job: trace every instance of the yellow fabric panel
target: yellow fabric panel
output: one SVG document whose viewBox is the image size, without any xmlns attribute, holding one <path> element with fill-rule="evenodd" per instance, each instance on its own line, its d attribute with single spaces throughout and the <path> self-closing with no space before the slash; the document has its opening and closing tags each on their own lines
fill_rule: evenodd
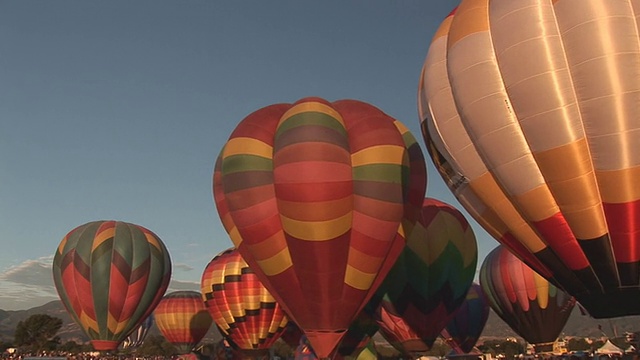
<svg viewBox="0 0 640 360">
<path fill-rule="evenodd" d="M 233 228 L 229 229 L 227 229 L 229 236 L 233 243 L 236 248 L 239 247 L 243 240 L 237 228 L 238 227 L 233 226 Z"/>
<path fill-rule="evenodd" d="M 441 212 L 436 215 L 426 229 L 422 224 L 416 225 L 407 241 L 406 247 L 410 249 L 421 259 L 427 264 L 432 265 L 434 261 L 438 259 L 448 243 L 445 241 L 433 241 L 433 239 L 447 239 L 448 237 L 446 226 L 442 217 L 442 213 Z"/>
<path fill-rule="evenodd" d="M 402 136 L 403 135 L 410 131 L 403 123 L 397 120 L 394 120 L 394 124 Z"/>
<path fill-rule="evenodd" d="M 404 147 L 392 145 L 379 145 L 377 146 L 367 147 L 351 155 L 352 167 L 375 164 L 402 164 L 406 156 L 406 150 Z"/>
<path fill-rule="evenodd" d="M 491 206 L 491 208 L 508 227 L 511 233 L 518 238 L 527 249 L 533 253 L 538 252 L 547 247 L 532 229 L 529 224 L 525 221 L 514 207 L 510 200 L 507 198 L 489 173 L 486 174 L 468 184 L 475 194 L 486 204 Z"/>
<path fill-rule="evenodd" d="M 288 246 L 284 237 L 284 233 L 281 229 L 274 234 L 257 243 L 251 245 L 252 253 L 257 261 L 258 260 L 268 259 L 284 250 Z"/>
<path fill-rule="evenodd" d="M 350 247 L 348 257 L 348 264 L 361 271 L 367 273 L 373 273 L 378 272 L 380 263 L 382 259 L 377 256 L 372 256 L 357 249 L 353 247 Z"/>
<path fill-rule="evenodd" d="M 96 249 L 98 247 L 105 241 L 115 236 L 115 226 L 111 227 L 104 230 L 98 234 L 97 233 L 94 239 L 92 247 L 92 251 Z"/>
<path fill-rule="evenodd" d="M 350 265 L 347 265 L 345 273 L 344 283 L 356 289 L 365 291 L 370 289 L 371 285 L 376 277 L 377 273 L 366 273 L 359 270 L 355 268 Z"/>
<path fill-rule="evenodd" d="M 543 173 L 559 207 L 576 237 L 580 239 L 591 239 L 599 237 L 607 233 L 607 227 L 595 176 L 592 169 L 586 140 L 580 139 L 579 141 L 536 154 L 536 159 Z"/>
<path fill-rule="evenodd" d="M 67 240 L 68 242 L 68 238 L 66 235 L 62 240 L 58 248 L 58 252 L 61 254 L 63 254 L 64 248 L 66 245 Z"/>
<path fill-rule="evenodd" d="M 109 311 L 107 318 L 107 329 L 113 333 L 116 333 L 117 331 L 118 323 L 117 319 L 113 317 L 111 313 Z"/>
<path fill-rule="evenodd" d="M 449 31 L 448 42 L 448 46 L 450 47 L 458 41 L 468 35 L 478 32 L 489 31 L 489 26 L 487 13 L 488 11 L 488 0 L 463 0 L 458 7 L 452 24 Z"/>
<path fill-rule="evenodd" d="M 640 166 L 631 168 L 611 171 L 596 171 L 596 175 L 602 198 L 603 201 L 607 203 L 627 203 L 640 199 L 640 187 L 638 184 L 638 179 L 640 179 Z"/>
<path fill-rule="evenodd" d="M 560 210 L 557 205 L 553 196 L 546 185 L 542 185 L 520 195 L 512 195 L 513 202 L 520 206 L 525 218 L 531 221 L 539 221 L 547 219 L 560 212 Z"/>
<path fill-rule="evenodd" d="M 153 246 L 159 250 L 163 249 L 162 248 L 158 241 L 156 237 L 149 233 L 145 233 L 145 236 L 148 243 Z"/>
<path fill-rule="evenodd" d="M 348 196 L 340 199 L 325 201 L 317 201 L 311 206 L 307 203 L 296 201 L 292 201 L 278 200 L 278 205 L 281 210 L 286 209 L 287 214 L 295 215 L 295 220 L 302 221 L 325 221 L 333 219 L 338 215 L 344 215 L 351 212 L 353 208 L 353 196 Z"/>
<path fill-rule="evenodd" d="M 254 155 L 266 158 L 271 160 L 273 153 L 273 147 L 255 138 L 243 137 L 237 137 L 235 138 L 231 138 L 225 145 L 222 155 L 222 159 L 235 155 Z"/>
<path fill-rule="evenodd" d="M 92 329 L 97 332 L 98 332 L 98 326 L 97 322 L 90 317 L 89 317 L 83 310 L 79 316 L 80 323 L 81 323 L 84 329 Z"/>
<path fill-rule="evenodd" d="M 537 300 L 540 308 L 545 310 L 548 306 L 549 296 L 549 289 L 550 283 L 534 271 L 531 272 L 534 278 L 535 285 L 537 289 Z"/>
<path fill-rule="evenodd" d="M 267 276 L 273 276 L 279 274 L 283 272 L 292 266 L 292 260 L 289 252 L 287 247 L 275 255 L 270 258 L 261 260 L 257 260 L 257 262 L 260 267 Z M 252 253 L 255 253 L 252 248 Z"/>
<path fill-rule="evenodd" d="M 311 102 L 304 102 L 296 105 L 290 108 L 281 118 L 279 122 L 278 127 L 284 121 L 289 118 L 297 114 L 307 112 L 317 112 L 326 114 L 334 118 L 338 121 L 344 126 L 344 122 L 341 115 L 334 109 L 329 106 L 322 103 L 310 101 Z"/>
<path fill-rule="evenodd" d="M 337 218 L 325 221 L 300 221 L 288 218 L 282 215 L 280 216 L 285 232 L 299 239 L 311 241 L 321 241 L 330 240 L 344 234 L 351 228 L 353 214 L 350 212 Z"/>
</svg>

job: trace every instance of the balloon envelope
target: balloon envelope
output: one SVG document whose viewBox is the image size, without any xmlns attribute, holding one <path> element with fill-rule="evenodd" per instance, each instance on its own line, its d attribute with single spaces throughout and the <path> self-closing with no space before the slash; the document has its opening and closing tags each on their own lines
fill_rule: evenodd
<svg viewBox="0 0 640 360">
<path fill-rule="evenodd" d="M 199 292 L 193 291 L 176 291 L 164 296 L 162 300 L 158 305 L 154 313 L 154 317 L 158 328 L 167 341 L 174 345 L 180 354 L 186 354 L 192 351 L 209 330 L 213 321 L 205 307 Z"/>
<path fill-rule="evenodd" d="M 447 341 L 458 354 L 468 353 L 473 349 L 481 334 L 488 319 L 490 307 L 488 301 L 479 284 L 474 283 L 469 290 L 465 299 L 453 318 L 446 326 L 441 335 Z"/>
<path fill-rule="evenodd" d="M 154 323 L 153 317 L 154 316 L 150 315 L 127 337 L 123 343 L 124 348 L 136 348 L 142 345 L 148 334 L 150 329 Z"/>
<path fill-rule="evenodd" d="M 236 249 L 229 249 L 215 256 L 204 270 L 201 282 L 201 288 L 202 298 L 206 307 L 223 336 L 241 350 L 264 349 L 269 349 L 285 330 L 289 321 L 283 309 L 262 284 L 253 271 L 247 264 Z"/>
<path fill-rule="evenodd" d="M 79 226 L 67 234 L 62 240 L 55 254 L 53 264 L 53 275 L 55 286 L 62 301 L 70 315 L 89 337 L 95 349 L 99 351 L 115 350 L 122 341 L 146 318 L 151 314 L 166 290 L 171 276 L 171 262 L 167 250 L 161 240 L 150 231 L 138 225 L 116 221 L 96 221 Z"/>
<path fill-rule="evenodd" d="M 571 296 L 554 286 L 513 255 L 507 248 L 501 245 L 492 251 L 485 259 L 480 270 L 480 284 L 492 309 L 517 333 L 530 343 L 536 345 L 539 351 L 542 344 L 546 344 L 547 349 L 554 342 L 564 327 L 575 304 L 575 300 Z"/>
<path fill-rule="evenodd" d="M 268 106 L 249 115 L 237 127 L 226 144 L 217 163 L 214 178 L 214 196 L 221 219 L 234 244 L 265 286 L 304 331 L 319 356 L 325 358 L 333 351 L 352 321 L 369 298 L 405 243 L 402 235 L 410 231 L 409 221 L 401 228 L 406 206 L 420 203 L 425 190 L 426 176 L 421 150 L 413 137 L 404 126 L 375 107 L 360 101 L 344 100 L 331 103 L 317 98 L 305 98 L 294 104 L 280 104 Z"/>
<path fill-rule="evenodd" d="M 412 331 L 429 347 L 433 344 L 441 331 L 454 316 L 456 311 L 463 302 L 475 275 L 477 260 L 477 246 L 475 236 L 472 229 L 462 214 L 455 208 L 436 199 L 426 198 L 423 203 L 421 218 L 409 237 L 402 253 L 378 290 L 374 299 L 382 299 L 380 307 L 396 318 L 401 318 Z M 382 316 L 378 310 L 378 317 Z"/>
<path fill-rule="evenodd" d="M 458 199 L 485 229 L 538 272 L 576 297 L 592 316 L 602 318 L 640 314 L 640 231 L 636 230 L 640 219 L 640 187 L 635 185 L 640 174 L 640 44 L 638 37 L 637 6 L 630 0 L 565 0 L 557 1 L 463 0 L 455 12 L 446 18 L 433 38 L 423 69 L 419 89 L 419 109 L 425 141 L 435 165 Z"/>
</svg>

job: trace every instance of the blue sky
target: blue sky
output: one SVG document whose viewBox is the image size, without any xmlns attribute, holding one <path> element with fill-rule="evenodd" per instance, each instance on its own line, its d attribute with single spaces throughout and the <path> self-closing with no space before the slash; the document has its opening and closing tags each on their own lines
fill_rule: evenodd
<svg viewBox="0 0 640 360">
<path fill-rule="evenodd" d="M 211 179 L 215 157 L 237 123 L 250 113 L 271 103 L 292 102 L 307 96 L 319 96 L 331 101 L 349 98 L 370 102 L 407 125 L 425 148 L 419 130 L 416 102 L 419 73 L 431 39 L 441 20 L 452 10 L 458 0 L 350 1 L 66 1 L 0 1 L 0 239 L 0 309 L 11 310 L 29 308 L 58 298 L 51 282 L 50 265 L 53 254 L 62 237 L 75 226 L 94 220 L 113 219 L 141 224 L 158 234 L 167 245 L 174 263 L 172 289 L 197 288 L 203 268 L 215 254 L 231 246 L 212 202 Z M 427 195 L 459 206 L 428 160 L 429 182 Z M 482 259 L 497 243 L 474 223 Z"/>
</svg>

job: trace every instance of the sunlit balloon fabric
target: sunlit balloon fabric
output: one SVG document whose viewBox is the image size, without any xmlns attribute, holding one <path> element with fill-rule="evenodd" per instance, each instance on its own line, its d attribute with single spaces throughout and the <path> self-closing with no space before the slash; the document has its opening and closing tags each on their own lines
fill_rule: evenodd
<svg viewBox="0 0 640 360">
<path fill-rule="evenodd" d="M 446 326 L 441 335 L 445 340 L 458 354 L 462 354 L 471 352 L 482 333 L 488 319 L 490 307 L 488 301 L 479 284 L 474 283 L 469 290 L 464 301 L 460 307 L 456 312 L 454 317 Z"/>
<path fill-rule="evenodd" d="M 221 219 L 232 240 L 243 257 L 290 316 L 304 330 L 319 357 L 328 357 L 381 278 L 402 249 L 404 234 L 411 230 L 411 219 L 415 217 L 425 191 L 426 175 L 424 160 L 419 146 L 411 134 L 402 124 L 370 104 L 354 100 L 342 100 L 331 103 L 319 98 L 305 98 L 293 104 L 276 104 L 258 110 L 241 121 L 222 150 L 214 176 L 214 196 Z M 408 221 L 401 227 L 406 205 Z"/>
<path fill-rule="evenodd" d="M 195 291 L 175 291 L 164 296 L 154 312 L 154 317 L 158 328 L 167 341 L 174 345 L 180 354 L 186 354 L 192 351 L 209 330 L 213 321 L 202 300 L 200 293 Z"/>
<path fill-rule="evenodd" d="M 575 304 L 575 300 L 569 295 L 556 287 L 543 278 L 515 256 L 505 247 L 500 245 L 485 258 L 480 270 L 480 284 L 492 309 L 517 333 L 530 343 L 536 345 L 537 352 L 543 343 L 551 351 L 551 343 L 555 341 L 565 325 Z"/>
<path fill-rule="evenodd" d="M 205 305 L 223 336 L 241 350 L 264 349 L 269 349 L 287 327 L 288 321 L 283 309 L 266 289 L 252 270 L 243 259 L 237 249 L 229 249 L 215 256 L 204 270 L 201 282 L 201 292 Z"/>
<path fill-rule="evenodd" d="M 122 341 L 146 318 L 150 315 L 166 291 L 171 275 L 171 261 L 165 245 L 155 234 L 143 227 L 133 224 L 116 221 L 96 221 L 79 226 L 67 234 L 62 240 L 55 254 L 53 264 L 53 275 L 55 286 L 62 301 L 70 315 L 89 337 L 96 350 L 115 350 Z"/>
<path fill-rule="evenodd" d="M 431 198 L 425 198 L 423 205 L 421 218 L 408 239 L 405 248 L 376 294 L 382 301 L 380 306 L 390 314 L 403 319 L 427 346 L 431 346 L 462 304 L 475 276 L 477 261 L 477 245 L 475 236 L 471 227 L 460 211 L 441 201 Z"/>
<path fill-rule="evenodd" d="M 640 188 L 637 184 L 640 174 L 640 42 L 638 35 L 640 8 L 633 0 L 463 0 L 455 12 L 446 18 L 432 40 L 420 80 L 419 109 L 425 140 L 437 168 L 459 200 L 484 228 L 537 271 L 575 296 L 591 315 L 598 318 L 640 314 Z"/>
</svg>

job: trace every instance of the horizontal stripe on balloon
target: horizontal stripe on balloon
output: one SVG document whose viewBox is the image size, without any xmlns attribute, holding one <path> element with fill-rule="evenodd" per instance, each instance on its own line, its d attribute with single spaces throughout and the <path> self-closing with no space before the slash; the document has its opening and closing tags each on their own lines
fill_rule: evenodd
<svg viewBox="0 0 640 360">
<path fill-rule="evenodd" d="M 369 289 L 375 278 L 378 272 L 371 273 L 367 273 L 359 270 L 352 266 L 348 264 L 346 268 L 344 283 L 356 289 L 365 291 Z"/>
<path fill-rule="evenodd" d="M 301 112 L 290 116 L 284 115 L 278 127 L 276 133 L 276 139 L 278 139 L 280 135 L 299 127 L 306 126 L 316 126 L 325 127 L 335 131 L 345 137 L 347 136 L 347 133 L 343 123 L 334 116 L 316 111 L 310 111 L 306 112 Z"/>
<path fill-rule="evenodd" d="M 274 178 L 274 182 L 280 184 L 297 183 L 314 183 L 321 187 L 323 183 L 330 183 L 347 181 L 352 178 L 351 166 L 347 164 L 343 163 L 320 161 L 303 161 L 299 162 L 283 164 L 278 166 L 273 170 Z"/>
<path fill-rule="evenodd" d="M 229 156 L 224 158 L 222 164 L 222 170 L 223 176 L 228 176 L 235 173 L 244 173 L 252 171 L 271 171 L 273 168 L 273 159 L 249 154 L 239 154 L 237 155 Z"/>
<path fill-rule="evenodd" d="M 392 203 L 387 201 L 363 196 L 356 196 L 351 199 L 354 208 L 356 208 L 358 212 L 376 219 L 380 220 L 397 222 L 401 214 L 404 210 L 404 204 Z"/>
<path fill-rule="evenodd" d="M 359 181 L 373 181 L 395 183 L 400 185 L 404 182 L 401 180 L 408 178 L 409 174 L 409 170 L 402 166 L 401 163 L 395 164 L 379 164 L 372 164 L 353 167 L 353 179 Z"/>
<path fill-rule="evenodd" d="M 264 273 L 268 276 L 273 276 L 282 273 L 293 265 L 288 247 L 281 251 L 275 255 L 269 258 L 263 259 L 256 259 L 256 261 Z M 251 252 L 255 254 L 254 250 Z"/>
<path fill-rule="evenodd" d="M 286 233 L 298 239 L 312 241 L 324 241 L 333 239 L 348 232 L 350 230 L 352 222 L 353 214 L 350 212 L 346 214 L 334 219 L 323 221 L 299 221 L 294 219 L 288 218 L 282 214 L 280 215 L 282 223 L 282 226 Z"/>
<path fill-rule="evenodd" d="M 351 179 L 340 182 L 334 182 L 324 183 L 320 185 L 316 183 L 306 183 L 296 184 L 292 183 L 282 184 L 275 184 L 275 192 L 279 200 L 306 203 L 320 202 L 334 200 L 352 196 L 354 192 L 354 185 Z"/>
<path fill-rule="evenodd" d="M 353 197 L 345 197 L 347 198 L 325 201 L 316 201 L 312 203 L 285 201 L 280 200 L 277 202 L 280 213 L 287 217 L 301 221 L 324 221 L 333 219 L 345 215 L 353 210 Z"/>
<path fill-rule="evenodd" d="M 307 142 L 301 143 L 293 144 L 279 150 L 278 151 L 274 159 L 274 166 L 277 167 L 281 165 L 303 161 L 322 161 L 340 163 L 351 165 L 351 156 L 349 152 L 343 148 L 324 142 Z"/>
<path fill-rule="evenodd" d="M 402 164 L 407 160 L 406 148 L 394 145 L 377 145 L 379 146 L 374 146 L 363 149 L 351 155 L 352 165 L 355 167 L 367 165 L 386 164 L 391 164 L 395 165 Z"/>
<path fill-rule="evenodd" d="M 315 112 L 325 114 L 335 119 L 342 124 L 344 128 L 344 122 L 341 115 L 334 109 L 329 105 L 318 102 L 312 101 L 310 102 L 305 102 L 297 104 L 293 106 L 283 114 L 281 118 L 280 123 L 285 119 L 289 118 L 301 113 L 310 112 Z"/>
<path fill-rule="evenodd" d="M 228 206 L 228 210 L 233 211 L 237 211 L 247 207 L 267 201 L 275 197 L 275 194 L 273 190 L 273 184 L 267 184 L 248 188 L 235 191 L 226 195 L 229 200 L 224 202 L 224 206 Z"/>
<path fill-rule="evenodd" d="M 350 149 L 349 141 L 348 137 L 333 129 L 316 125 L 309 125 L 307 126 L 294 128 L 281 134 L 275 139 L 274 148 L 275 157 L 279 151 L 291 145 L 306 142 L 322 142 L 335 145 L 346 150 Z"/>
<path fill-rule="evenodd" d="M 252 155 L 258 157 L 269 159 L 272 157 L 273 151 L 273 147 L 266 143 L 257 139 L 249 137 L 236 137 L 230 139 L 225 145 L 221 155 L 225 160 L 229 157 L 239 155 Z"/>
<path fill-rule="evenodd" d="M 403 189 L 401 183 L 355 180 L 353 186 L 353 194 L 364 197 L 376 199 L 387 202 L 394 203 L 403 203 Z"/>
<path fill-rule="evenodd" d="M 249 188 L 273 184 L 273 173 L 270 171 L 250 171 L 226 174 L 223 176 L 224 180 L 224 190 L 227 194 L 227 197 L 230 197 L 229 194 L 239 190 L 243 190 Z"/>
</svg>

